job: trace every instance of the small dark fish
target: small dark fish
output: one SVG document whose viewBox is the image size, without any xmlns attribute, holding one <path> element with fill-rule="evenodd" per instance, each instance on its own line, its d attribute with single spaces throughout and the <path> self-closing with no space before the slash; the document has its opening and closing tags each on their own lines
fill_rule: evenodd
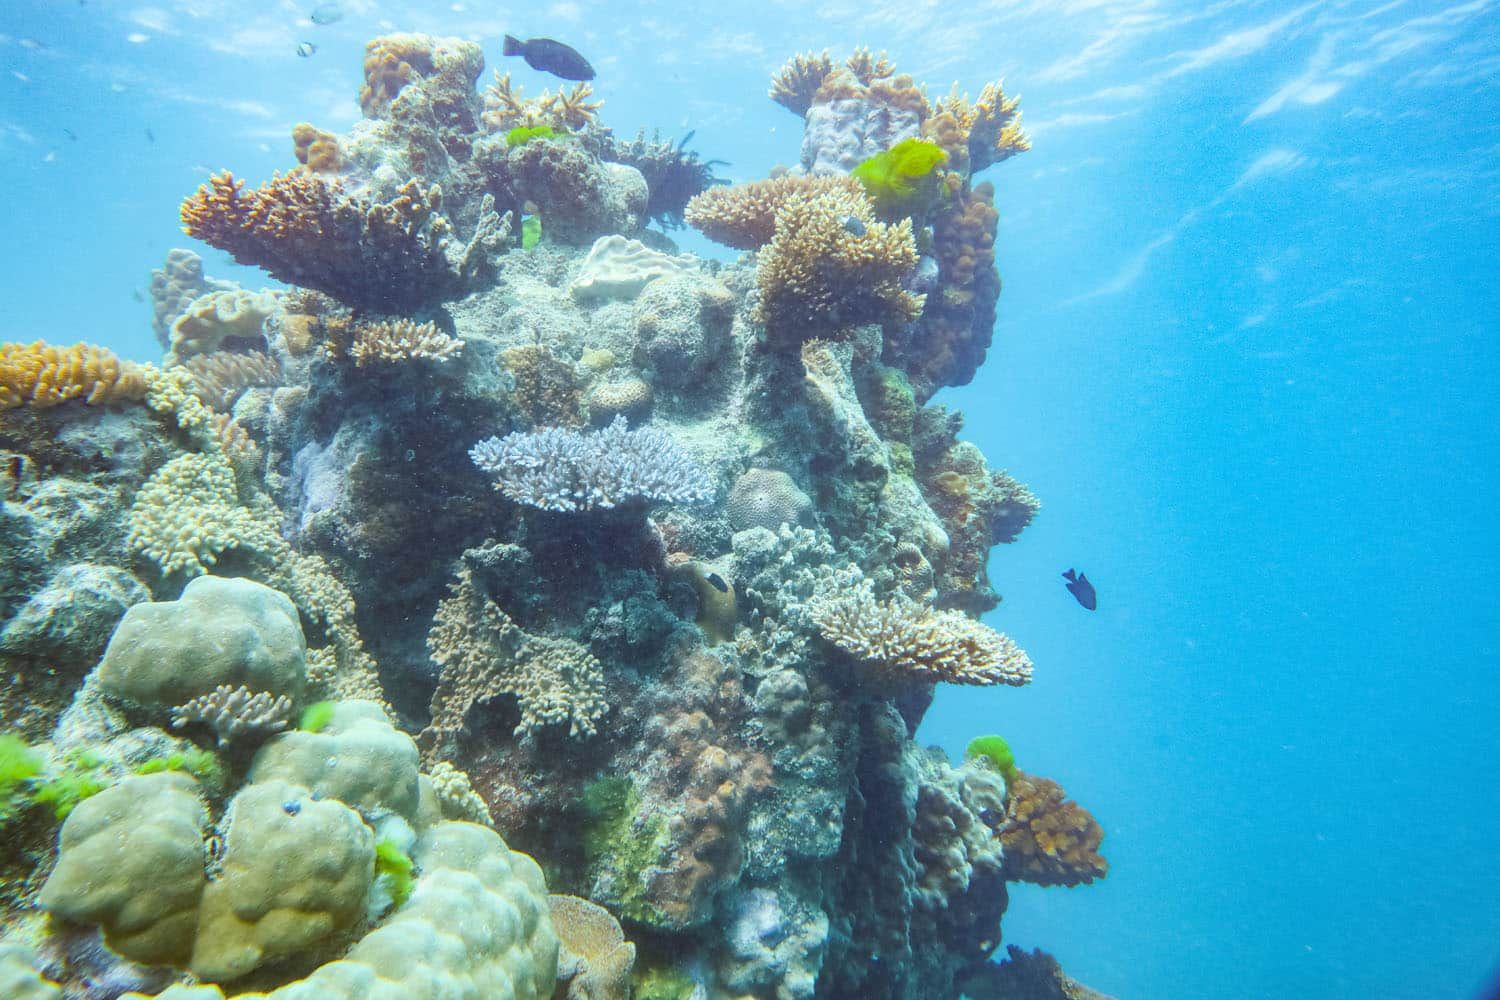
<svg viewBox="0 0 1500 1000">
<path fill-rule="evenodd" d="M 65 136 L 71 141 L 77 141 L 78 139 L 77 135 L 71 130 L 67 128 L 63 128 L 62 130 Z"/>
<path fill-rule="evenodd" d="M 156 141 L 156 137 L 152 129 L 148 127 L 145 130 L 145 136 L 149 142 L 153 143 Z"/>
<path fill-rule="evenodd" d="M 842 226 L 846 232 L 857 237 L 861 237 L 866 235 L 867 229 L 864 223 L 857 217 L 853 215 L 848 215 L 842 221 Z"/>
<path fill-rule="evenodd" d="M 522 41 L 508 34 L 504 36 L 503 56 L 520 55 L 531 68 L 568 80 L 585 81 L 594 79 L 596 74 L 593 68 L 585 58 L 570 46 L 548 38 L 534 38 Z"/>
<path fill-rule="evenodd" d="M 318 5 L 310 12 L 309 19 L 316 25 L 327 25 L 335 23 L 343 18 L 344 13 L 340 5 L 334 2 L 329 2 Z"/>
<path fill-rule="evenodd" d="M 727 593 L 729 589 L 728 585 L 719 574 L 712 572 L 706 576 L 706 580 L 721 593 Z"/>
<path fill-rule="evenodd" d="M 1096 592 L 1094 586 L 1083 573 L 1077 573 L 1071 568 L 1061 575 L 1070 582 L 1065 584 L 1066 589 L 1074 596 L 1082 607 L 1091 611 L 1096 610 L 1097 604 Z"/>
<path fill-rule="evenodd" d="M 317 50 L 316 45 L 310 42 L 302 41 L 296 48 L 297 55 L 304 58 L 311 57 Z"/>
<path fill-rule="evenodd" d="M 145 299 L 141 291 L 137 288 L 132 290 L 132 296 L 134 300 L 139 303 L 143 303 Z"/>
</svg>

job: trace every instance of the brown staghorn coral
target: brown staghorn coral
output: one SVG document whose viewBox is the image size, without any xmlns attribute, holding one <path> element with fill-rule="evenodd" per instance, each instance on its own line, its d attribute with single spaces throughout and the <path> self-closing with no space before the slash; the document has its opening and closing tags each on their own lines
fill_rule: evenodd
<svg viewBox="0 0 1500 1000">
<path fill-rule="evenodd" d="M 791 198 L 835 191 L 856 198 L 864 192 L 859 182 L 850 177 L 784 175 L 731 186 L 711 188 L 688 202 L 684 217 L 686 222 L 714 241 L 742 250 L 757 250 L 771 242 L 774 235 L 777 214 Z"/>
<path fill-rule="evenodd" d="M 347 347 L 347 356 L 358 368 L 420 360 L 445 362 L 459 355 L 464 347 L 464 342 L 443 332 L 432 321 L 419 323 L 408 319 L 398 319 L 356 324 L 353 328 L 352 338 Z M 332 360 L 344 355 L 336 340 L 329 339 L 327 352 Z"/>
<path fill-rule="evenodd" d="M 1085 809 L 1065 797 L 1065 792 L 1056 782 L 1017 771 L 1008 786 L 1005 821 L 999 832 L 1005 851 L 1004 875 L 1009 881 L 1024 881 L 1043 886 L 1087 884 L 1108 874 L 1108 862 L 1097 852 L 1104 835 L 1101 826 Z"/>
<path fill-rule="evenodd" d="M 513 128 L 548 126 L 560 131 L 579 131 L 595 124 L 598 110 L 604 102 L 588 100 L 593 94 L 590 83 L 578 83 L 566 91 L 561 89 L 555 94 L 545 90 L 536 98 L 523 98 L 521 88 L 512 84 L 509 73 L 501 74 L 497 71 L 494 82 L 484 93 L 486 111 L 482 115 L 483 125 L 494 131 L 508 131 Z"/>
<path fill-rule="evenodd" d="M 282 371 L 280 363 L 273 357 L 261 351 L 241 352 L 215 351 L 190 357 L 184 365 L 192 374 L 197 396 L 208 406 L 221 413 L 228 413 L 242 394 L 251 387 L 281 385 Z"/>
<path fill-rule="evenodd" d="M 0 344 L 0 411 L 26 405 L 45 409 L 79 398 L 92 405 L 141 400 L 146 394 L 146 385 L 138 366 L 121 360 L 107 349 L 83 343 L 63 348 L 36 341 L 30 344 L 10 342 Z"/>
<path fill-rule="evenodd" d="M 427 641 L 430 656 L 440 669 L 440 679 L 431 701 L 430 733 L 439 737 L 462 730 L 469 708 L 503 694 L 515 695 L 522 711 L 516 735 L 567 722 L 570 736 L 592 736 L 597 720 L 607 712 L 601 665 L 586 648 L 568 640 L 533 636 L 523 631 L 477 585 L 472 570 L 464 566 L 450 587 L 450 595 L 439 603 Z"/>
<path fill-rule="evenodd" d="M 337 173 L 341 167 L 341 158 L 337 137 L 333 134 L 319 129 L 307 122 L 302 122 L 294 126 L 292 133 L 295 155 L 299 163 L 316 173 Z"/>
<path fill-rule="evenodd" d="M 257 189 L 248 189 L 228 171 L 217 174 L 184 201 L 180 209 L 185 232 L 231 254 L 240 263 L 259 266 L 279 280 L 323 291 L 349 306 L 374 312 L 405 314 L 462 294 L 485 258 L 508 234 L 508 225 L 492 211 L 492 198 L 482 210 L 475 232 L 467 245 L 450 247 L 451 226 L 439 211 L 442 195 L 436 184 L 424 191 L 415 180 L 407 182 L 388 203 L 345 195 L 340 184 L 300 170 L 277 175 Z"/>
<path fill-rule="evenodd" d="M 922 311 L 923 297 L 907 293 L 901 282 L 915 269 L 918 258 L 910 219 L 891 224 L 876 222 L 872 206 L 864 195 L 836 189 L 790 197 L 776 214 L 775 235 L 761 253 L 758 271 L 759 303 L 756 314 L 773 342 L 797 344 L 822 333 L 834 336 L 862 324 L 911 321 Z"/>
<path fill-rule="evenodd" d="M 795 55 L 774 75 L 768 97 L 797 114 L 804 115 L 812 103 L 813 97 L 826 79 L 835 69 L 826 49 L 821 54 L 807 53 Z"/>
<path fill-rule="evenodd" d="M 933 105 L 933 114 L 951 114 L 963 135 L 967 147 L 970 173 L 976 173 L 993 164 L 1030 149 L 1031 145 L 1020 124 L 1019 98 L 1007 98 L 999 81 L 984 85 L 978 100 L 971 103 L 966 95 L 959 96 L 956 83 L 950 94 Z"/>
<path fill-rule="evenodd" d="M 1032 665 L 1028 656 L 1010 638 L 958 612 L 934 610 L 900 597 L 878 601 L 867 582 L 859 587 L 816 595 L 808 611 L 823 637 L 865 664 L 893 676 L 925 681 L 973 685 L 1023 685 L 1031 679 Z"/>
</svg>

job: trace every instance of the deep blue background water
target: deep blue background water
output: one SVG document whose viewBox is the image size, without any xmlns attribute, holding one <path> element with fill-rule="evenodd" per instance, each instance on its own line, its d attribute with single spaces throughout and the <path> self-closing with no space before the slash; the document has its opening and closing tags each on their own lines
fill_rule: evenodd
<svg viewBox="0 0 1500 1000">
<path fill-rule="evenodd" d="M 1027 690 L 943 691 L 920 736 L 957 754 L 975 733 L 1006 734 L 1023 769 L 1054 777 L 1104 822 L 1108 880 L 1079 890 L 1016 888 L 1005 939 L 1050 948 L 1082 980 L 1121 997 L 1443 997 L 1468 995 L 1500 956 L 1495 847 L 1500 838 L 1496 479 L 1500 313 L 1500 10 L 1495 3 L 1041 2 L 778 3 L 703 16 L 692 3 L 451 4 L 348 3 L 339 24 L 311 26 L 306 4 L 171 0 L 154 3 L 8 3 L 0 17 L 0 187 L 8 201 L 0 250 L 5 339 L 94 340 L 141 359 L 154 356 L 148 306 L 132 298 L 178 235 L 175 205 L 215 168 L 257 180 L 291 164 L 289 126 L 303 119 L 337 130 L 354 121 L 363 41 L 386 29 L 470 35 L 497 61 L 500 31 L 556 35 L 578 44 L 600 69 L 606 121 L 623 134 L 654 124 L 750 179 L 797 157 L 800 122 L 764 97 L 770 74 L 791 51 L 870 44 L 941 93 L 953 79 L 972 93 L 998 75 L 1022 98 L 1036 149 L 987 173 L 999 190 L 1003 292 L 995 349 L 973 385 L 941 396 L 968 412 L 968 437 L 1039 493 L 1045 510 L 1019 542 L 996 552 L 991 572 L 1007 600 L 989 619 L 1027 646 L 1039 668 Z M 1099 585 L 1099 612 L 1077 608 L 1057 575 L 1075 564 Z M 209 252 L 210 274 L 262 282 Z M 534 92 L 548 82 L 516 62 L 514 76 Z"/>
</svg>

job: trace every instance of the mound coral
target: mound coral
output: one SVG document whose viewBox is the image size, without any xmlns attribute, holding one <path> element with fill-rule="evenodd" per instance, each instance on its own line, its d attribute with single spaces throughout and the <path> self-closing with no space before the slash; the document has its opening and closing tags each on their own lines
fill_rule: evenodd
<svg viewBox="0 0 1500 1000">
<path fill-rule="evenodd" d="M 823 637 L 864 663 L 896 677 L 970 685 L 1023 685 L 1031 679 L 1032 665 L 1028 656 L 1007 637 L 957 612 L 932 610 L 900 598 L 877 600 L 869 584 L 843 591 L 817 595 L 809 612 Z"/>
<path fill-rule="evenodd" d="M 79 398 L 91 405 L 102 405 L 142 399 L 146 393 L 146 385 L 138 366 L 123 361 L 106 349 L 82 343 L 62 349 L 37 340 L 30 344 L 10 342 L 0 344 L 0 411 L 26 405 L 42 408 L 55 406 Z"/>
<path fill-rule="evenodd" d="M 253 293 L 239 289 L 231 291 L 217 291 L 206 293 L 188 304 L 171 327 L 169 348 L 164 363 L 168 367 L 184 363 L 193 357 L 239 346 L 247 346 L 262 351 L 266 344 L 263 334 L 263 323 L 277 308 L 275 297 L 268 293 Z"/>
<path fill-rule="evenodd" d="M 579 390 L 573 366 L 559 358 L 545 345 L 529 344 L 506 349 L 502 354 L 502 363 L 511 376 L 514 384 L 509 397 L 522 418 L 531 426 L 575 426 L 581 423 Z"/>
<path fill-rule="evenodd" d="M 303 122 L 294 126 L 292 134 L 294 145 L 294 152 L 298 162 L 306 166 L 315 173 L 337 173 L 341 166 L 339 144 L 336 136 L 313 126 L 309 123 Z"/>
<path fill-rule="evenodd" d="M 1098 822 L 1077 803 L 1066 799 L 1063 789 L 1054 781 L 1016 771 L 1008 783 L 1005 821 L 999 833 L 1005 849 L 1004 875 L 1008 880 L 1023 881 L 1045 886 L 1086 884 L 1107 875 L 1108 863 L 1098 852 L 1104 833 Z"/>
<path fill-rule="evenodd" d="M 459 244 L 446 217 L 441 214 L 442 194 L 436 184 L 424 190 L 416 180 L 406 182 L 391 201 L 379 202 L 345 194 L 339 181 L 328 181 L 306 171 L 279 174 L 257 189 L 247 189 L 227 171 L 214 175 L 180 206 L 184 232 L 231 254 L 239 263 L 261 267 L 280 280 L 323 291 L 349 306 L 382 313 L 405 314 L 462 294 L 509 234 L 509 224 L 491 209 L 482 211 L 469 242 Z"/>
</svg>

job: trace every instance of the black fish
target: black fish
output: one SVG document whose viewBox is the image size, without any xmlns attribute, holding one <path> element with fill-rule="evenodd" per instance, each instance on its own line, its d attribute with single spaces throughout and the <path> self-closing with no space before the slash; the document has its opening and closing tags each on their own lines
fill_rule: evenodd
<svg viewBox="0 0 1500 1000">
<path fill-rule="evenodd" d="M 595 79 L 595 71 L 586 59 L 570 46 L 547 38 L 532 38 L 524 42 L 508 34 L 504 36 L 503 56 L 519 55 L 535 70 L 550 73 L 565 80 L 584 81 Z"/>
<path fill-rule="evenodd" d="M 1074 596 L 1082 607 L 1091 611 L 1096 610 L 1097 601 L 1095 588 L 1082 572 L 1077 574 L 1071 568 L 1061 575 L 1070 582 L 1065 584 L 1066 589 Z"/>
<path fill-rule="evenodd" d="M 729 589 L 727 584 L 719 574 L 710 572 L 706 577 L 707 581 L 716 589 L 721 593 L 727 593 Z"/>
</svg>

